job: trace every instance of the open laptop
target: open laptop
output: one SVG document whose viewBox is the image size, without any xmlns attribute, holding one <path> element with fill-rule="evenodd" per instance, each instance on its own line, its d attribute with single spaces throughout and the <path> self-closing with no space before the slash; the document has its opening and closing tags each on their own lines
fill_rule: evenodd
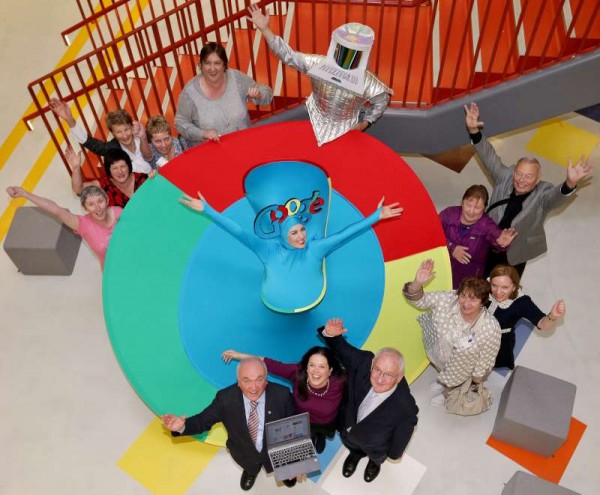
<svg viewBox="0 0 600 495">
<path fill-rule="evenodd" d="M 267 450 L 274 470 L 276 480 L 281 481 L 292 478 L 299 474 L 305 474 L 320 470 L 320 464 L 311 440 L 309 416 L 307 412 L 279 420 L 266 423 Z"/>
</svg>

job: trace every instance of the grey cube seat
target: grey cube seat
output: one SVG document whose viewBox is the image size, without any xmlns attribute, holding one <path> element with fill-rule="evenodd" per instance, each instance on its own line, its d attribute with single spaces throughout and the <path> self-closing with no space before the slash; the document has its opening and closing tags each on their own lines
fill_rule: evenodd
<svg viewBox="0 0 600 495">
<path fill-rule="evenodd" d="M 502 393 L 493 429 L 492 436 L 498 440 L 514 445 L 546 457 L 553 455 L 567 439 L 577 386 L 568 382 L 522 366 L 516 366 Z"/>
<path fill-rule="evenodd" d="M 4 242 L 4 250 L 20 272 L 27 275 L 70 275 L 73 271 L 81 243 L 81 237 L 77 235 L 70 229 L 46 212 L 37 207 L 20 207 L 16 212 Z"/>
<path fill-rule="evenodd" d="M 576 492 L 532 475 L 518 470 L 511 478 L 505 486 L 501 495 L 581 495 Z"/>
</svg>

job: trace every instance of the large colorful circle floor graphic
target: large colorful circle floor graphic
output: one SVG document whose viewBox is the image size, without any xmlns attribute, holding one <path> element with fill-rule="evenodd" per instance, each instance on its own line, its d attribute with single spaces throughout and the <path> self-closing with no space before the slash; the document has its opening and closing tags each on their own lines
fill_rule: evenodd
<svg viewBox="0 0 600 495">
<path fill-rule="evenodd" d="M 203 409 L 212 400 L 217 389 L 235 382 L 235 367 L 221 362 L 220 353 L 230 348 L 294 363 L 309 347 L 320 344 L 315 329 L 332 316 L 344 318 L 351 344 L 374 351 L 383 346 L 395 346 L 405 354 L 408 382 L 414 380 L 428 364 L 422 345 L 415 310 L 406 304 L 401 293 L 403 283 L 411 279 L 423 257 L 435 259 L 437 276 L 431 288 L 443 290 L 450 288 L 450 267 L 443 233 L 434 207 L 422 184 L 402 159 L 382 143 L 364 133 L 352 132 L 319 149 L 307 121 L 257 127 L 223 137 L 221 143 L 208 143 L 188 151 L 161 169 L 160 174 L 141 188 L 124 211 L 109 247 L 103 282 L 105 317 L 112 344 L 122 369 L 137 393 L 156 414 L 171 412 L 190 415 Z M 319 165 L 330 176 L 333 191 L 328 232 L 334 232 L 372 213 L 383 195 L 387 202 L 399 201 L 405 210 L 401 218 L 382 222 L 327 257 L 327 293 L 319 306 L 300 314 L 280 314 L 266 308 L 259 297 L 262 266 L 252 252 L 201 215 L 188 209 L 178 201 L 184 193 L 195 196 L 200 190 L 214 208 L 244 225 L 253 222 L 253 213 L 245 199 L 242 186 L 245 175 L 257 165 L 284 160 L 299 160 Z M 199 438 L 222 446 L 224 433 L 218 429 Z"/>
</svg>

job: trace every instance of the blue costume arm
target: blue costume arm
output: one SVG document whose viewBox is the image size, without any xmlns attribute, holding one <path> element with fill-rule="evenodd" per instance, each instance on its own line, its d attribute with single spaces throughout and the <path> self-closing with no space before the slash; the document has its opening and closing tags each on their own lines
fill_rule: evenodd
<svg viewBox="0 0 600 495">
<path fill-rule="evenodd" d="M 245 231 L 240 225 L 228 217 L 220 213 L 213 208 L 204 200 L 204 209 L 203 213 L 217 225 L 251 250 L 259 257 L 262 253 L 263 241 L 260 239 L 253 233 Z"/>
<path fill-rule="evenodd" d="M 334 234 L 328 236 L 324 238 L 313 241 L 313 245 L 312 249 L 318 252 L 319 257 L 326 257 L 352 239 L 366 231 L 374 224 L 380 220 L 380 216 L 381 208 L 379 208 L 368 217 L 365 218 L 348 226 L 342 230 Z"/>
</svg>

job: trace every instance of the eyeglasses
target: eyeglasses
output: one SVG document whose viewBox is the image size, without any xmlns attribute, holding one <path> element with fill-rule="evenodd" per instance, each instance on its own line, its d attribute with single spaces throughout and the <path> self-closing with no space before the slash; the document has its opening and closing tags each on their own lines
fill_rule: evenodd
<svg viewBox="0 0 600 495">
<path fill-rule="evenodd" d="M 371 370 L 371 374 L 376 377 L 378 378 L 382 376 L 384 380 L 389 381 L 393 380 L 401 374 L 401 372 L 395 373 L 395 374 L 387 372 L 383 372 L 380 368 L 376 366 L 372 366 Z"/>
<path fill-rule="evenodd" d="M 535 174 L 525 174 L 521 172 L 515 172 L 514 175 L 517 179 L 523 179 L 527 181 L 529 181 L 533 180 L 537 178 L 537 175 Z"/>
</svg>

